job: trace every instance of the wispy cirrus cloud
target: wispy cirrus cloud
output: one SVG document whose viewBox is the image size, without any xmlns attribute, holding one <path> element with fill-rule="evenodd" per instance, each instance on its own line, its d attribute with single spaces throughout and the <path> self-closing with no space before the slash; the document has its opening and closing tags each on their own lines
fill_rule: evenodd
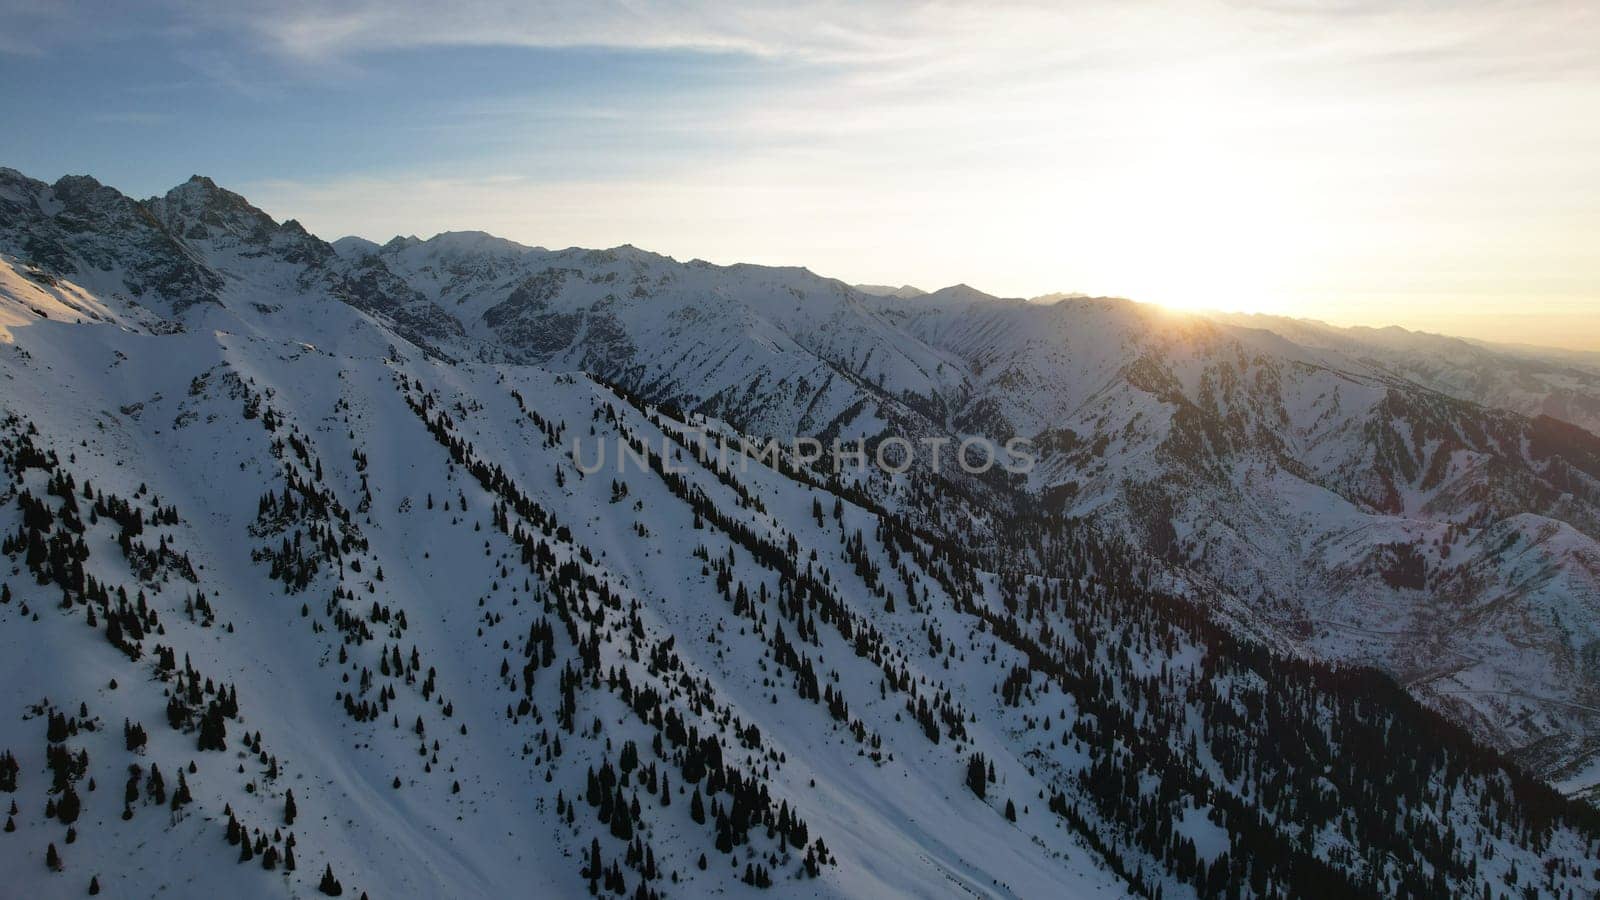
<svg viewBox="0 0 1600 900">
<path fill-rule="evenodd" d="M 1600 63 L 1592 48 L 1600 7 L 1586 2 L 1084 0 L 1076 3 L 824 2 L 405 2 L 269 0 L 247 6 L 156 0 L 137 9 L 71 0 L 43 7 L 0 0 L 8 25 L 0 52 L 35 52 L 17 71 L 38 72 L 77 51 L 61 72 L 107 70 L 42 111 L 138 89 L 126 72 L 159 52 L 198 85 L 128 106 L 175 117 L 152 135 L 141 160 L 175 154 L 260 192 L 275 208 L 325 230 L 368 234 L 477 226 L 532 243 L 642 243 L 680 254 L 802 263 L 860 281 L 972 282 L 1011 295 L 1068 288 L 1227 307 L 1297 311 L 1351 321 L 1337 310 L 1390 310 L 1397 290 L 1437 309 L 1490 296 L 1556 305 L 1600 297 L 1600 265 L 1587 245 L 1600 220 Z M 98 135 L 74 133 L 70 147 L 94 149 Z"/>
<path fill-rule="evenodd" d="M 109 125 L 156 126 L 167 124 L 173 121 L 173 116 L 166 113 L 132 110 L 120 110 L 95 113 L 89 116 L 90 120 L 97 123 Z"/>
<path fill-rule="evenodd" d="M 1014 71 L 1049 63 L 1070 48 L 1075 56 L 1092 47 L 1099 59 L 1150 62 L 1162 54 L 1191 55 L 1224 49 L 1254 53 L 1279 47 L 1302 59 L 1337 57 L 1422 64 L 1449 62 L 1479 65 L 1490 71 L 1595 65 L 1591 42 L 1600 12 L 1581 0 L 1422 2 L 1293 2 L 1289 0 L 1078 2 L 896 0 L 798 3 L 757 0 L 736 4 L 695 0 L 653 2 L 560 0 L 393 0 L 265 0 L 249 4 L 219 4 L 197 0 L 157 0 L 135 5 L 97 0 L 0 0 L 5 46 L 33 51 L 71 42 L 122 36 L 231 36 L 262 51 L 307 63 L 325 63 L 373 52 L 447 46 L 563 48 L 580 47 L 730 52 L 821 63 L 875 65 L 900 78 L 986 58 L 1005 60 Z"/>
</svg>

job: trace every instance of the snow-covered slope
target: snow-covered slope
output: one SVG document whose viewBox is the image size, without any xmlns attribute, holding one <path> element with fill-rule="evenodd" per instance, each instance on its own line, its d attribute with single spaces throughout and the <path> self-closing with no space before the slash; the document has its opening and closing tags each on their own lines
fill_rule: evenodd
<svg viewBox="0 0 1600 900">
<path fill-rule="evenodd" d="M 1119 300 L 1081 299 L 1025 304 L 969 296 L 938 304 L 904 304 L 889 313 L 918 337 L 961 358 L 976 375 L 971 398 L 958 424 L 971 431 L 1028 433 L 1051 452 L 1033 478 L 1054 512 L 1092 519 L 1245 603 L 1250 623 L 1292 640 L 1317 657 L 1374 663 L 1394 672 L 1425 699 L 1471 726 L 1488 743 L 1517 752 L 1542 771 L 1558 772 L 1600 748 L 1600 672 L 1592 664 L 1600 642 L 1600 437 L 1547 415 L 1529 419 L 1452 398 L 1331 348 Z"/>
<path fill-rule="evenodd" d="M 960 392 L 962 372 L 952 360 L 894 330 L 847 285 L 798 269 L 682 263 L 628 246 L 603 251 L 530 249 L 480 233 L 449 233 L 424 241 L 395 239 L 374 255 L 391 271 L 458 318 L 480 347 L 479 358 L 583 369 L 623 382 L 661 401 L 675 401 L 730 418 L 761 434 L 861 433 L 877 420 L 903 420 L 911 414 L 898 397 L 937 397 Z"/>
<path fill-rule="evenodd" d="M 50 187 L 9 173 L 0 194 L 0 575 L 0 805 L 15 799 L 0 858 L 18 889 L 37 896 L 189 894 L 314 895 L 326 871 L 352 897 L 547 893 L 1024 896 L 1421 895 L 1594 891 L 1595 814 L 1537 781 L 1373 671 L 1316 663 L 1307 653 L 1403 668 L 1429 648 L 1384 635 L 1384 611 L 1467 636 L 1481 666 L 1418 681 L 1413 689 L 1463 722 L 1517 725 L 1503 746 L 1584 738 L 1582 718 L 1529 719 L 1515 698 L 1491 700 L 1514 649 L 1526 655 L 1527 676 L 1559 680 L 1594 599 L 1589 446 L 1582 434 L 1442 399 L 1406 383 L 1333 368 L 1323 351 L 1218 326 L 1154 322 L 1138 307 L 1079 299 L 1059 308 L 988 300 L 964 286 L 910 299 L 873 298 L 805 271 L 679 263 L 634 249 L 545 251 L 474 234 L 329 245 L 201 179 L 142 203 L 78 180 Z M 1049 453 L 1031 487 L 914 471 L 893 479 L 831 479 L 823 469 L 717 460 L 698 435 L 879 435 L 900 428 L 941 435 L 1039 433 Z M 1446 475 L 1399 481 L 1402 448 L 1441 445 L 1457 439 Z M 1333 640 L 1316 631 L 1313 600 L 1341 604 L 1323 617 L 1363 636 Z M 1283 593 L 1284 570 L 1310 561 L 1304 595 Z M 1572 687 L 1526 681 L 1519 688 L 1554 702 Z M 1569 497 L 1546 496 L 1561 464 Z"/>
</svg>

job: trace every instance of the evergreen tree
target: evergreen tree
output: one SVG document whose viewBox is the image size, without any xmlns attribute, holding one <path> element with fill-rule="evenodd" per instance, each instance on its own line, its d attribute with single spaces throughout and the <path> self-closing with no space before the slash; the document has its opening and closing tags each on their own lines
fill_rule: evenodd
<svg viewBox="0 0 1600 900">
<path fill-rule="evenodd" d="M 173 793 L 170 806 L 172 810 L 176 810 L 192 802 L 192 795 L 187 784 L 184 771 L 180 768 L 177 786 Z"/>
<path fill-rule="evenodd" d="M 210 750 L 222 751 L 226 749 L 226 729 L 223 712 L 220 704 L 214 700 L 208 706 L 201 720 L 198 737 L 198 749 L 203 751 Z"/>
<path fill-rule="evenodd" d="M 974 754 L 968 761 L 966 777 L 966 784 L 973 793 L 981 799 L 986 798 L 987 785 L 986 768 L 982 754 Z"/>
<path fill-rule="evenodd" d="M 613 801 L 610 825 L 610 831 L 613 836 L 623 840 L 628 840 L 632 838 L 633 832 L 632 817 L 628 803 L 619 788 Z"/>
<path fill-rule="evenodd" d="M 149 777 L 147 781 L 146 788 L 152 802 L 158 805 L 166 804 L 166 793 L 164 781 L 158 766 L 153 763 Z"/>
<path fill-rule="evenodd" d="M 318 888 L 321 893 L 328 896 L 340 896 L 343 892 L 342 886 L 338 880 L 334 877 L 330 864 L 326 867 Z"/>
<path fill-rule="evenodd" d="M 56 807 L 57 817 L 62 824 L 70 825 L 78 819 L 81 809 L 80 797 L 69 783 Z"/>
</svg>

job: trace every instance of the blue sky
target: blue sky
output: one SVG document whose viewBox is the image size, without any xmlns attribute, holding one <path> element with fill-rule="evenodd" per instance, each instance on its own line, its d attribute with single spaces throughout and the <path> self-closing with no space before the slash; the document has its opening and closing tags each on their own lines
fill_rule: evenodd
<svg viewBox="0 0 1600 900">
<path fill-rule="evenodd" d="M 29 123 L 4 138 L 9 166 L 44 175 L 88 172 L 135 195 L 159 193 L 199 170 L 229 184 L 284 179 L 316 181 L 430 170 L 462 177 L 513 172 L 543 181 L 660 173 L 679 160 L 739 152 L 712 128 L 663 131 L 658 124 L 624 120 L 623 110 L 660 104 L 708 113 L 759 100 L 763 84 L 794 75 L 795 65 L 733 53 L 659 49 L 504 47 L 421 47 L 365 52 L 346 66 L 327 62 L 311 66 L 274 57 L 228 34 L 152 36 L 136 33 L 56 46 L 42 56 L 0 54 L 0 80 L 9 86 L 1 103 L 8 121 Z"/>
<path fill-rule="evenodd" d="M 853 281 L 969 284 L 1011 296 L 1077 289 L 1190 307 L 1207 305 L 1600 349 L 1600 70 L 1594 49 L 1600 14 L 1592 3 L 1133 0 L 1066 3 L 565 3 L 270 0 L 233 8 L 183 0 L 124 3 L 0 1 L 0 161 L 41 179 L 86 172 L 139 197 L 158 193 L 200 172 L 328 238 L 479 229 L 546 246 L 635 244 L 686 258 L 802 265 Z"/>
</svg>

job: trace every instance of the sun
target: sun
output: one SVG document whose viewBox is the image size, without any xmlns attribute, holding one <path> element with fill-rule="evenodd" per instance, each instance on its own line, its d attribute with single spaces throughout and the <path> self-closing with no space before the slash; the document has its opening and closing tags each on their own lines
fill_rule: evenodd
<svg viewBox="0 0 1600 900">
<path fill-rule="evenodd" d="M 1164 84 L 1161 96 L 1139 105 L 1145 129 L 1154 138 L 1121 161 L 1114 179 L 1119 193 L 1108 224 L 1123 246 L 1113 248 L 1098 262 L 1105 281 L 1116 294 L 1183 312 L 1207 311 L 1296 313 L 1292 286 L 1315 274 L 1317 253 L 1334 238 L 1319 211 L 1327 208 L 1323 179 L 1314 171 L 1257 140 L 1254 110 L 1270 87 L 1239 82 L 1225 68 L 1198 74 L 1177 88 Z"/>
</svg>

